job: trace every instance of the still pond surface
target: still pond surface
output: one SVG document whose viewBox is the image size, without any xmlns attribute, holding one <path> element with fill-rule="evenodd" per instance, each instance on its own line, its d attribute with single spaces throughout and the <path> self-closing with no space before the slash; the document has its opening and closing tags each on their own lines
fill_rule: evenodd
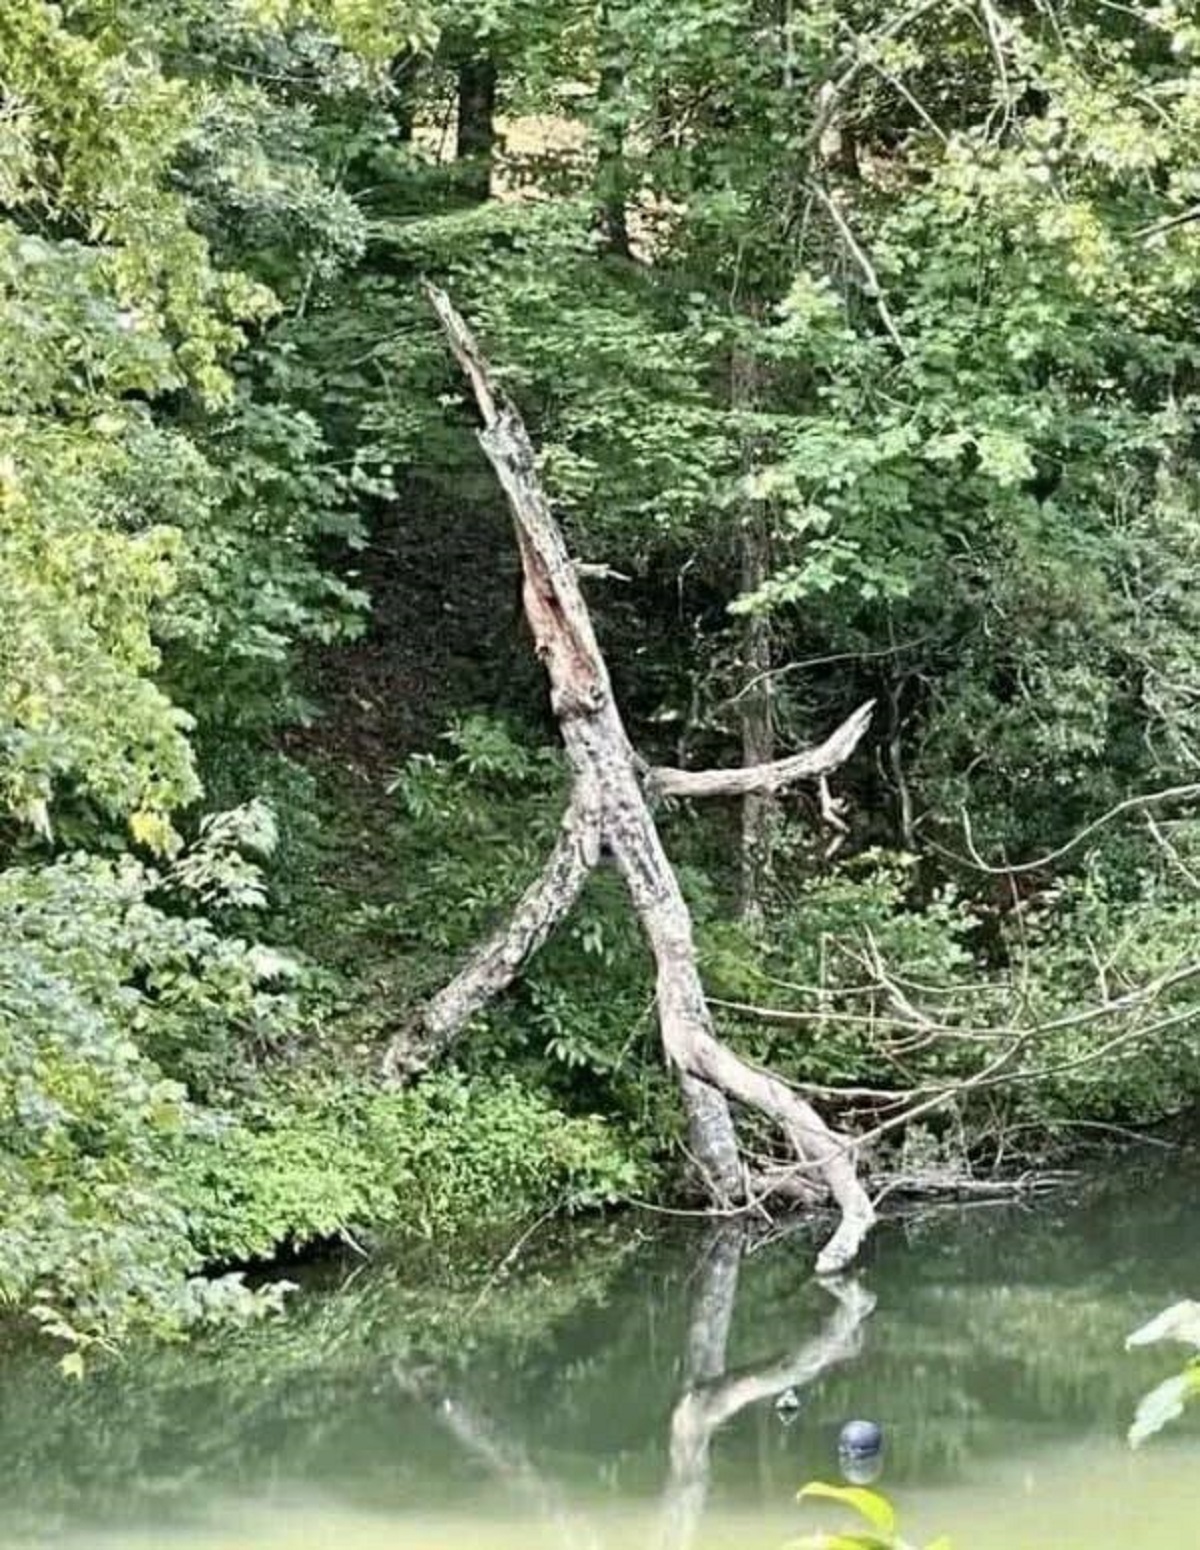
<svg viewBox="0 0 1200 1550">
<path fill-rule="evenodd" d="M 1124 1335 L 1173 1300 L 1200 1294 L 1200 1176 L 1194 1164 L 1066 1194 L 1033 1209 L 987 1208 L 903 1218 L 882 1229 L 860 1276 L 828 1287 L 810 1280 L 811 1244 L 802 1236 L 747 1243 L 739 1236 L 627 1219 L 597 1231 L 554 1229 L 525 1267 L 497 1277 L 489 1264 L 459 1268 L 431 1294 L 429 1269 L 410 1260 L 321 1276 L 306 1285 L 288 1322 L 207 1346 L 156 1351 L 72 1385 L 20 1351 L 0 1357 L 0 1547 L 47 1545 L 84 1550 L 775 1550 L 814 1527 L 849 1523 L 793 1499 L 804 1480 L 839 1480 L 836 1433 L 849 1417 L 878 1419 L 888 1438 L 881 1480 L 914 1543 L 947 1532 L 958 1550 L 1196 1550 L 1200 1545 L 1200 1426 L 1192 1415 L 1134 1454 L 1123 1439 L 1139 1394 L 1180 1365 L 1181 1347 L 1124 1352 Z"/>
</svg>

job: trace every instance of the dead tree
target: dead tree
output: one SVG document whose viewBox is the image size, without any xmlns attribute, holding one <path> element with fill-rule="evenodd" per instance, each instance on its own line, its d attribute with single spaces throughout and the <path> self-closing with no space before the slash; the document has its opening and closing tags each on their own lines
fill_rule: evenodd
<svg viewBox="0 0 1200 1550">
<path fill-rule="evenodd" d="M 603 849 L 620 871 L 656 962 L 659 1027 L 666 1058 L 678 1075 L 687 1115 L 690 1149 L 713 1205 L 726 1209 L 776 1189 L 806 1199 L 826 1189 L 840 1210 L 840 1225 L 818 1255 L 818 1273 L 835 1273 L 854 1259 L 875 1218 L 871 1202 L 859 1179 L 853 1139 L 832 1130 L 812 1106 L 775 1073 L 751 1065 L 717 1038 L 697 967 L 690 914 L 653 819 L 651 803 L 657 794 L 697 797 L 773 793 L 801 779 L 822 779 L 846 761 L 866 730 L 873 706 L 861 706 L 822 745 L 767 764 L 723 772 L 649 768 L 636 754 L 624 727 L 573 564 L 541 486 L 532 445 L 517 409 L 498 392 L 471 332 L 443 292 L 431 286 L 426 290 L 454 354 L 470 383 L 483 423 L 479 440 L 509 500 L 523 572 L 523 605 L 538 656 L 548 673 L 551 699 L 572 773 L 572 795 L 555 845 L 542 875 L 525 891 L 508 923 L 476 951 L 463 968 L 392 1041 L 385 1058 L 385 1077 L 401 1082 L 449 1047 L 475 1014 L 509 985 L 575 902 Z M 783 1133 L 796 1162 L 764 1184 L 743 1164 L 729 1100 L 769 1117 Z"/>
</svg>

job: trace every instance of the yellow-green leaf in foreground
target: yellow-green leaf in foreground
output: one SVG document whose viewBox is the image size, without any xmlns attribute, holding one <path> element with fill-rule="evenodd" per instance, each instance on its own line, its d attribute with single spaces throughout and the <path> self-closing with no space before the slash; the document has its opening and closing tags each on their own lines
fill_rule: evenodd
<svg viewBox="0 0 1200 1550">
<path fill-rule="evenodd" d="M 881 1495 L 863 1487 L 830 1485 L 822 1482 L 811 1482 L 802 1488 L 798 1494 L 798 1500 L 817 1498 L 835 1501 L 852 1509 L 875 1529 L 890 1540 L 896 1534 L 896 1514 L 891 1504 Z"/>
<path fill-rule="evenodd" d="M 818 1532 L 788 1543 L 784 1550 L 904 1550 L 900 1541 L 890 1538 L 885 1539 L 875 1534 L 866 1532 L 858 1533 L 850 1532 L 836 1533 Z"/>
</svg>

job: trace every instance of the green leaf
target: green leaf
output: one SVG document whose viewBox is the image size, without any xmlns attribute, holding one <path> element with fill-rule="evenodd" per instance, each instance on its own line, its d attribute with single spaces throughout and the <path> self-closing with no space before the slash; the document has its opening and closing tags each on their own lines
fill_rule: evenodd
<svg viewBox="0 0 1200 1550">
<path fill-rule="evenodd" d="M 1020 438 L 1005 432 L 989 431 L 978 436 L 977 445 L 981 470 L 990 475 L 1001 485 L 1012 486 L 1032 477 L 1035 471 L 1028 445 Z"/>
<path fill-rule="evenodd" d="M 812 1482 L 802 1488 L 797 1499 L 816 1498 L 831 1500 L 849 1507 L 889 1539 L 894 1537 L 896 1530 L 896 1514 L 890 1502 L 883 1496 L 866 1488 L 853 1486 L 838 1486 L 820 1482 Z"/>
<path fill-rule="evenodd" d="M 83 1355 L 77 1349 L 66 1354 L 60 1359 L 59 1366 L 64 1376 L 80 1381 L 84 1378 L 85 1366 Z"/>
</svg>

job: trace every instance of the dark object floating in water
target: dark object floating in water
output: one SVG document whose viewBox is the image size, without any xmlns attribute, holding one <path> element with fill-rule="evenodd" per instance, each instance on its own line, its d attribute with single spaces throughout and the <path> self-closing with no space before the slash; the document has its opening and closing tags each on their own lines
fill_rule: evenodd
<svg viewBox="0 0 1200 1550">
<path fill-rule="evenodd" d="M 790 1425 L 798 1416 L 803 1406 L 803 1401 L 796 1389 L 792 1387 L 785 1390 L 779 1395 L 775 1402 L 775 1410 L 781 1421 L 786 1425 Z"/>
<path fill-rule="evenodd" d="M 863 1486 L 873 1483 L 881 1473 L 883 1461 L 883 1429 L 877 1422 L 856 1419 L 845 1423 L 839 1433 L 838 1445 L 840 1469 L 844 1480 L 853 1485 Z"/>
<path fill-rule="evenodd" d="M 881 1452 L 883 1447 L 883 1430 L 877 1422 L 855 1419 L 844 1424 L 839 1434 L 838 1445 L 839 1455 L 844 1459 L 872 1459 Z"/>
<path fill-rule="evenodd" d="M 857 1455 L 842 1453 L 839 1457 L 839 1466 L 841 1475 L 844 1481 L 853 1486 L 870 1486 L 881 1476 L 883 1465 L 883 1454 L 881 1450 L 871 1455 Z"/>
</svg>

